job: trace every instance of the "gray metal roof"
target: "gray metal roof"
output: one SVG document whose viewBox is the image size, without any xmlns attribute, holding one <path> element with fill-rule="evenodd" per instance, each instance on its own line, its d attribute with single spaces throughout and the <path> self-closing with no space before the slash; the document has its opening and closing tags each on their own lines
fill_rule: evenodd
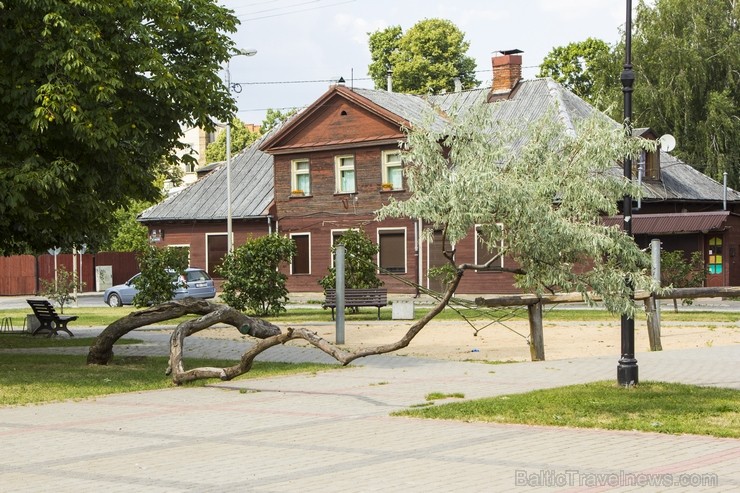
<svg viewBox="0 0 740 493">
<path fill-rule="evenodd" d="M 354 92 L 409 122 L 413 125 L 418 125 L 431 120 L 433 130 L 440 131 L 444 129 L 446 121 L 442 116 L 437 114 L 429 104 L 425 98 L 417 95 L 391 92 L 380 90 L 376 90 L 356 88 L 352 91 Z"/>
<path fill-rule="evenodd" d="M 243 219 L 267 217 L 271 205 L 274 199 L 273 159 L 271 155 L 261 152 L 258 148 L 265 135 L 249 147 L 234 157 L 231 164 L 232 206 L 232 219 Z M 225 221 L 227 216 L 226 166 L 224 165 L 210 173 L 182 191 L 143 211 L 138 218 L 140 222 L 167 221 L 203 221 L 216 220 Z"/>
<path fill-rule="evenodd" d="M 644 196 L 642 200 L 677 200 L 700 201 L 723 201 L 724 186 L 716 181 L 675 157 L 661 151 L 660 162 L 661 181 L 647 181 L 643 183 Z M 740 200 L 740 193 L 728 187 L 727 192 L 727 200 L 731 202 Z"/>
<path fill-rule="evenodd" d="M 578 122 L 594 115 L 609 118 L 551 79 L 544 78 L 521 82 L 509 99 L 500 100 L 490 106 L 495 120 L 527 125 L 556 108 L 554 116 L 564 123 L 569 130 L 574 131 Z M 232 218 L 237 219 L 266 217 L 274 198 L 273 157 L 260 151 L 259 147 L 268 136 L 264 136 L 232 159 Z M 431 120 L 435 131 L 443 131 L 449 115 L 464 111 L 474 105 L 486 101 L 489 89 L 485 88 L 431 96 L 423 96 L 357 88 L 354 92 L 412 124 L 418 124 Z M 226 168 L 222 166 L 179 193 L 144 211 L 139 217 L 140 222 L 161 221 L 226 220 Z M 718 201 L 723 200 L 723 186 L 719 183 L 665 152 L 661 152 L 661 181 L 647 181 L 643 183 L 644 193 L 643 200 Z M 740 193 L 728 188 L 727 201 L 740 201 Z M 616 177 L 622 172 L 616 165 L 613 171 Z M 610 119 L 616 126 L 621 124 Z"/>
</svg>

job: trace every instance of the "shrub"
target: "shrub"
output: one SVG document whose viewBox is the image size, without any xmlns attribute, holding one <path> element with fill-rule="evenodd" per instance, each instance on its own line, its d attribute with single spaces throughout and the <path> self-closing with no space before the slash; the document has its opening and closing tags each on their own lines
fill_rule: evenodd
<svg viewBox="0 0 740 493">
<path fill-rule="evenodd" d="M 377 277 L 377 267 L 372 258 L 378 253 L 379 247 L 370 240 L 362 230 L 348 230 L 337 240 L 332 248 L 333 256 L 338 245 L 344 245 L 346 250 L 345 255 L 345 287 L 359 289 L 376 288 L 382 286 L 383 282 Z M 318 281 L 324 290 L 334 288 L 336 284 L 336 270 L 333 266 L 328 269 L 327 275 Z"/>
<path fill-rule="evenodd" d="M 76 283 L 80 288 L 84 287 L 84 283 L 77 284 L 79 281 L 77 274 L 68 272 L 63 265 L 58 267 L 56 275 L 56 280 L 41 280 L 41 295 L 57 303 L 60 308 L 61 313 L 63 314 L 65 305 L 70 305 L 75 299 L 74 293 Z"/>
<path fill-rule="evenodd" d="M 138 291 L 133 300 L 133 304 L 138 307 L 156 305 L 169 301 L 173 298 L 177 284 L 173 283 L 179 274 L 183 273 L 188 266 L 189 249 L 185 248 L 171 247 L 159 248 L 155 246 L 148 246 L 138 257 L 141 275 L 133 281 Z"/>
<path fill-rule="evenodd" d="M 290 238 L 274 234 L 251 239 L 225 257 L 218 271 L 226 280 L 223 286 L 222 300 L 235 309 L 249 312 L 258 316 L 276 315 L 285 310 L 288 292 L 286 286 L 287 276 L 278 270 L 280 263 L 289 261 L 296 252 L 295 244 Z"/>
</svg>

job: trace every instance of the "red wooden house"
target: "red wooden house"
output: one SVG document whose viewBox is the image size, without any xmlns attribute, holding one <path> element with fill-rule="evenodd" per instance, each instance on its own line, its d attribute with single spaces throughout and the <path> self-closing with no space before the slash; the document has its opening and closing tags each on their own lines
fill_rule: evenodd
<svg viewBox="0 0 740 493">
<path fill-rule="evenodd" d="M 333 241 L 349 228 L 361 228 L 381 247 L 376 264 L 394 275 L 380 274 L 390 292 L 413 292 L 415 283 L 433 289 L 440 288 L 426 275 L 431 267 L 442 264 L 439 234 L 436 244 L 422 239 L 423 224 L 413 218 L 375 221 L 375 213 L 391 196 L 400 201 L 408 196 L 400 165 L 399 144 L 405 138 L 401 128 L 413 126 L 432 112 L 441 126 L 451 110 L 494 101 L 497 120 L 533 121 L 557 107 L 556 117 L 569 126 L 597 110 L 550 79 L 521 80 L 521 55 L 506 55 L 493 57 L 494 87 L 434 96 L 420 96 L 336 85 L 282 127 L 236 157 L 233 166 L 235 244 L 243 242 L 247 236 L 277 231 L 294 239 L 299 252 L 287 267 L 289 291 L 319 291 L 318 279 L 324 276 L 332 261 L 330 252 Z M 659 237 L 667 249 L 704 250 L 711 285 L 740 285 L 740 268 L 736 264 L 737 248 L 740 244 L 740 217 L 734 213 L 740 203 L 739 195 L 663 151 L 644 157 L 644 194 L 632 228 L 639 243 L 647 244 L 652 237 Z M 225 249 L 225 203 L 224 172 L 213 172 L 178 195 L 144 212 L 140 219 L 153 231 L 162 231 L 161 244 L 191 245 L 191 263 L 211 269 Z M 509 273 L 478 272 L 467 273 L 458 291 L 462 293 L 498 293 L 515 292 Z M 482 263 L 489 254 L 472 230 L 468 237 L 456 245 L 457 261 Z M 214 238 L 222 239 L 223 249 L 213 248 Z M 643 137 L 654 138 L 649 129 L 642 129 Z"/>
</svg>

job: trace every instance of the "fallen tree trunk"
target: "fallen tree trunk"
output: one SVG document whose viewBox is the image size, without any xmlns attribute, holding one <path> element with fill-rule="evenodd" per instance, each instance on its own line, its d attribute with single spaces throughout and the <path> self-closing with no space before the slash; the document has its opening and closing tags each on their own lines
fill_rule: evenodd
<svg viewBox="0 0 740 493">
<path fill-rule="evenodd" d="M 402 338 L 393 343 L 355 351 L 347 351 L 324 339 L 314 332 L 301 328 L 288 328 L 286 332 L 263 338 L 242 355 L 239 363 L 226 368 L 203 367 L 185 371 L 182 362 L 182 355 L 185 339 L 188 335 L 208 327 L 212 321 L 209 315 L 181 323 L 172 334 L 170 348 L 170 366 L 173 382 L 177 384 L 204 378 L 218 378 L 222 380 L 229 380 L 250 370 L 257 355 L 272 347 L 296 339 L 303 339 L 332 357 L 344 366 L 357 359 L 368 356 L 389 353 L 408 346 L 412 339 L 438 314 L 447 306 L 462 277 L 461 269 L 455 279 L 449 284 L 444 296 L 435 307 L 417 322 L 413 324 Z"/>
<path fill-rule="evenodd" d="M 90 347 L 87 358 L 87 364 L 107 365 L 113 358 L 113 346 L 117 340 L 131 331 L 138 328 L 173 319 L 189 314 L 201 315 L 200 320 L 209 315 L 210 326 L 219 322 L 230 324 L 238 329 L 243 333 L 259 338 L 266 338 L 280 333 L 280 329 L 276 326 L 262 320 L 250 317 L 228 306 L 194 298 L 184 298 L 134 312 L 110 324 L 96 339 Z M 202 329 L 192 330 L 187 335 Z"/>
</svg>

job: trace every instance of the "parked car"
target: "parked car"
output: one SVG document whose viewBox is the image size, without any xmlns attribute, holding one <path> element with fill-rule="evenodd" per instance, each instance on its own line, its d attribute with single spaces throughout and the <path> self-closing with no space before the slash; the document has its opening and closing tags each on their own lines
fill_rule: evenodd
<svg viewBox="0 0 740 493">
<path fill-rule="evenodd" d="M 176 287 L 174 293 L 173 299 L 181 299 L 187 297 L 191 297 L 207 299 L 214 298 L 216 294 L 215 286 L 212 279 L 205 270 L 197 268 L 187 268 L 182 277 L 178 276 L 176 272 L 171 271 L 172 281 Z M 138 291 L 134 281 L 142 274 L 138 273 L 125 283 L 113 286 L 105 290 L 104 295 L 104 302 L 113 307 L 132 304 L 134 297 Z"/>
</svg>

